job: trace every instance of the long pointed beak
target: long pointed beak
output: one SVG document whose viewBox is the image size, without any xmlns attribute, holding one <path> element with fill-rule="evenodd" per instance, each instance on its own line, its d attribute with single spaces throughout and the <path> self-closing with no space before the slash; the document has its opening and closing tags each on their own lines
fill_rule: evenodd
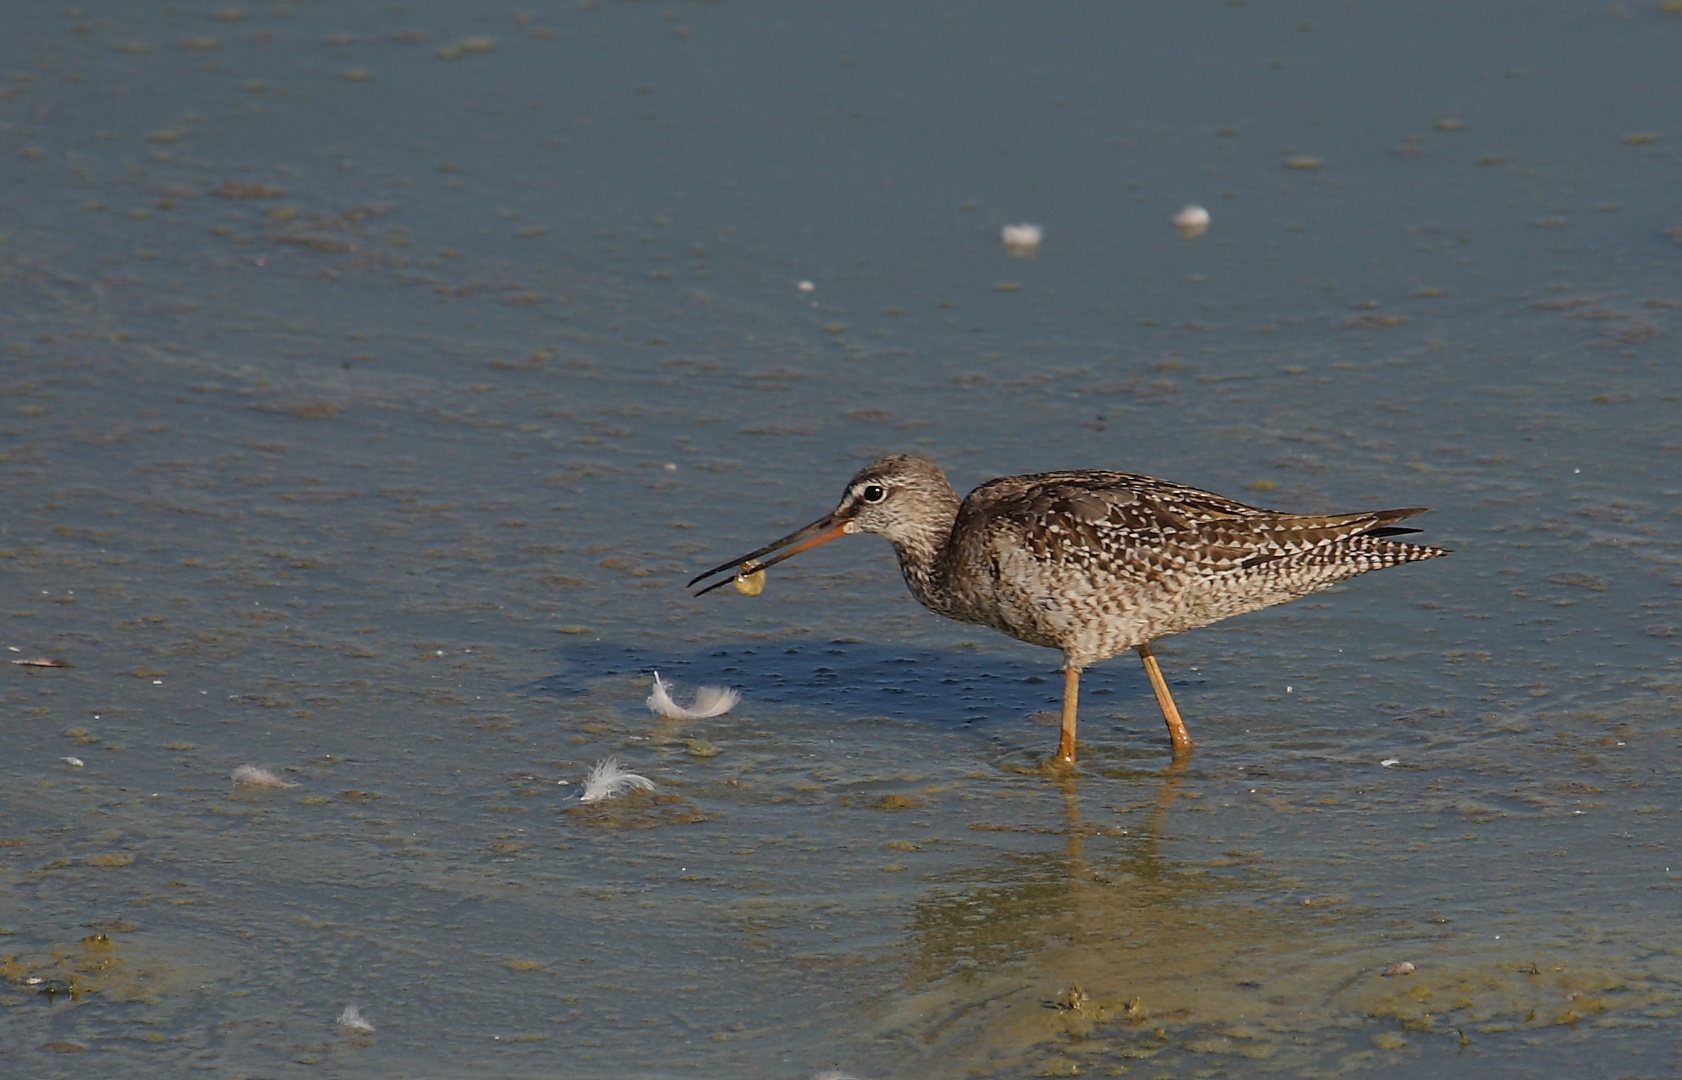
<svg viewBox="0 0 1682 1080">
<path fill-rule="evenodd" d="M 847 535 L 850 521 L 838 521 L 833 513 L 793 533 L 745 555 L 728 561 L 698 575 L 687 584 L 691 588 L 705 579 L 721 572 L 730 571 L 733 575 L 705 587 L 694 595 L 699 596 L 728 584 L 734 577 L 734 572 L 743 566 L 773 552 L 781 553 L 762 562 L 757 562 L 749 569 L 757 571 L 779 563 L 801 552 Z"/>
</svg>

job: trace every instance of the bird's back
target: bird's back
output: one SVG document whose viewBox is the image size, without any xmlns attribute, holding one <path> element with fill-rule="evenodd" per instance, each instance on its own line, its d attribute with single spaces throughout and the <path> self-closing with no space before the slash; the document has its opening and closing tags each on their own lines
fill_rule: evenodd
<svg viewBox="0 0 1682 1080">
<path fill-rule="evenodd" d="M 944 615 L 991 626 L 1024 641 L 1061 649 L 1082 665 L 1173 633 L 1295 599 L 1366 571 L 1447 554 L 1446 550 L 1387 540 L 1390 525 L 1424 511 L 1412 508 L 1337 515 L 1296 515 L 1255 508 L 1211 493 L 1146 476 L 1116 472 L 1078 471 L 999 478 L 974 489 L 960 506 L 941 570 Z"/>
</svg>

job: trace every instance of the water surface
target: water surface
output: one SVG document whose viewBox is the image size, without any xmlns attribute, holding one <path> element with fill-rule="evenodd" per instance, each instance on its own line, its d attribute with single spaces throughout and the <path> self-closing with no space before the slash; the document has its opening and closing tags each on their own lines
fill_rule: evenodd
<svg viewBox="0 0 1682 1080">
<path fill-rule="evenodd" d="M 0 830 L 0 1041 L 30 1075 L 718 1076 L 1145 1075 L 1660 1075 L 1674 1070 L 1682 980 L 1677 918 L 1681 453 L 1675 415 L 1682 264 L 1674 117 L 1682 20 L 1653 5 L 963 5 L 544 4 L 516 13 L 453 4 L 13 5 L 1 19 L 0 643 L 13 661 L 0 682 L 5 824 Z M 1089 466 L 1151 473 L 1294 511 L 1430 505 L 1426 538 L 1456 552 L 1163 643 L 1158 649 L 1199 749 L 1177 768 L 1143 674 L 1123 657 L 1087 672 L 1078 772 L 1048 775 L 1057 657 L 917 608 L 879 540 L 830 545 L 777 568 L 763 597 L 688 596 L 687 577 L 824 513 L 864 461 L 907 449 L 934 457 L 961 489 L 1003 473 Z M 709 722 L 656 721 L 642 705 L 656 668 L 681 687 L 736 685 L 744 704 Z M 583 808 L 577 781 L 609 753 L 656 781 L 656 792 Z M 1046 229 L 1038 255 L 1012 258 L 998 230 L 1028 220 Z M 1166 220 L 1188 202 L 1210 208 L 1212 228 L 1188 242 Z M 296 788 L 235 787 L 230 772 L 265 765 Z M 376 1031 L 337 1027 L 354 1002 Z"/>
</svg>

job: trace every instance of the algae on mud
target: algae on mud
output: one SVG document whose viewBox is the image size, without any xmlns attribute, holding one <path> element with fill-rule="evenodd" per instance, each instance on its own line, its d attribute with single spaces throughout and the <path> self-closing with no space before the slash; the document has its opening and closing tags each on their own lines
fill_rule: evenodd
<svg viewBox="0 0 1682 1080">
<path fill-rule="evenodd" d="M 1558 1027 L 1641 1028 L 1676 1015 L 1682 1002 L 1682 929 L 1658 912 L 1613 936 L 1597 927 L 1572 941 L 1537 932 L 1500 935 L 1492 942 L 1411 924 L 1374 926 L 1382 909 L 1338 903 L 1329 911 L 1307 900 L 1290 907 L 1264 897 L 1267 862 L 1238 852 L 1215 865 L 1258 873 L 1218 873 L 1162 856 L 1165 823 L 1182 780 L 1173 766 L 1163 777 L 1146 827 L 1121 853 L 1086 862 L 1077 785 L 1065 784 L 1066 849 L 945 876 L 915 908 L 910 994 L 882 1010 L 873 1035 L 895 1046 L 899 1076 L 937 1068 L 978 1076 L 1116 1074 L 1130 1061 L 1148 1057 L 1163 1076 L 1196 1069 L 1198 1056 L 1228 1054 L 1267 1063 L 1263 1072 L 1312 1070 L 1326 1055 L 1325 1037 L 1341 1041 L 1367 1031 L 1378 1049 L 1401 1049 L 1409 1036 L 1463 1044 L 1475 1038 Z"/>
</svg>

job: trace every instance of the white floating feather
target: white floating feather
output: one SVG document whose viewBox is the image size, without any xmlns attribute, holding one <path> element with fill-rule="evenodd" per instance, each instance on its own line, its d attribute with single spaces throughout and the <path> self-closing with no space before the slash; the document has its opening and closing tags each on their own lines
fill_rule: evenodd
<svg viewBox="0 0 1682 1080">
<path fill-rule="evenodd" d="M 1006 248 L 1013 252 L 1030 252 L 1038 248 L 1043 238 L 1043 230 L 1039 225 L 1027 223 L 1012 225 L 1005 225 L 1001 230 L 1001 239 Z"/>
<path fill-rule="evenodd" d="M 646 700 L 647 706 L 655 715 L 670 719 L 693 720 L 712 718 L 728 712 L 740 702 L 740 693 L 734 689 L 704 686 L 697 691 L 693 707 L 686 708 L 677 704 L 670 696 L 668 684 L 663 683 L 656 671 L 653 690 Z"/>
<path fill-rule="evenodd" d="M 338 1018 L 338 1025 L 348 1030 L 365 1034 L 375 1032 L 375 1027 L 361 1013 L 358 1005 L 352 1004 L 346 1007 Z"/>
<path fill-rule="evenodd" d="M 233 782 L 238 785 L 266 788 L 289 788 L 298 787 L 296 783 L 288 782 L 270 770 L 251 765 L 242 765 L 234 770 L 231 775 Z"/>
<path fill-rule="evenodd" d="M 66 756 L 60 759 L 65 763 L 73 768 L 82 768 L 86 764 L 83 760 L 75 756 Z"/>
<path fill-rule="evenodd" d="M 809 1080 L 857 1080 L 859 1079 L 839 1070 L 827 1070 L 814 1074 Z"/>
<path fill-rule="evenodd" d="M 1187 238 L 1194 238 L 1201 235 L 1208 230 L 1211 220 L 1211 214 L 1203 207 L 1193 204 L 1185 207 L 1170 219 L 1170 223 Z"/>
<path fill-rule="evenodd" d="M 645 777 L 627 771 L 617 756 L 610 756 L 596 764 L 585 778 L 584 785 L 585 789 L 580 799 L 580 803 L 591 803 L 615 797 L 633 789 L 654 790 L 655 784 Z"/>
</svg>

